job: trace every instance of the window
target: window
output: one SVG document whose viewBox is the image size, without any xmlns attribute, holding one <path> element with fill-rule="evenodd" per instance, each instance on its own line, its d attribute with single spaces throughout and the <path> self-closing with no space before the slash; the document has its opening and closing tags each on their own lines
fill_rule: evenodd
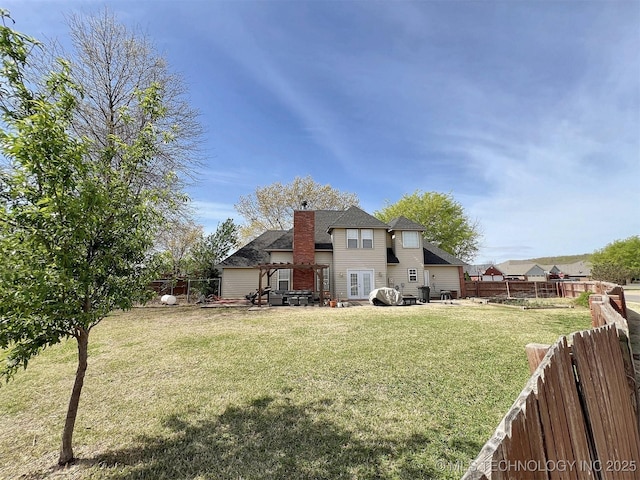
<svg viewBox="0 0 640 480">
<path fill-rule="evenodd" d="M 347 248 L 358 248 L 359 232 L 357 229 L 347 229 Z"/>
<path fill-rule="evenodd" d="M 278 271 L 278 290 L 289 290 L 289 288 L 291 272 L 289 269 L 281 269 L 279 270 Z"/>
<path fill-rule="evenodd" d="M 416 268 L 409 268 L 408 271 L 408 278 L 409 282 L 417 282 L 418 280 L 418 272 Z"/>
<path fill-rule="evenodd" d="M 330 290 L 330 279 L 329 268 L 325 268 L 321 271 L 323 271 L 323 277 L 321 281 L 318 280 L 316 275 L 316 287 L 319 291 L 320 287 L 320 282 L 322 282 L 322 288 L 324 292 L 329 292 Z"/>
<path fill-rule="evenodd" d="M 419 232 L 415 231 L 403 231 L 402 234 L 402 242 L 404 248 L 419 248 L 420 246 L 419 236 Z"/>
<path fill-rule="evenodd" d="M 356 248 L 373 249 L 373 229 L 364 229 L 360 230 L 356 229 L 347 229 L 346 233 L 347 235 L 347 248 Z"/>
<path fill-rule="evenodd" d="M 372 249 L 373 247 L 373 230 L 371 229 L 363 229 L 362 231 L 361 229 L 362 243 L 362 248 L 365 249 Z"/>
</svg>

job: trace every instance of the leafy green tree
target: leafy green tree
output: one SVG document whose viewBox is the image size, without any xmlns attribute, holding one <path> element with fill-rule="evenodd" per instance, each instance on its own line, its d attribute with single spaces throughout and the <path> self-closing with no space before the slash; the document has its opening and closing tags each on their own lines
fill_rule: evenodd
<svg viewBox="0 0 640 480">
<path fill-rule="evenodd" d="M 603 248 L 594 252 L 591 256 L 592 268 L 592 277 L 597 280 L 607 281 L 619 284 L 624 284 L 634 278 L 640 277 L 640 236 L 636 235 L 622 240 L 617 240 L 609 244 Z"/>
<path fill-rule="evenodd" d="M 472 221 L 466 214 L 462 205 L 454 199 L 452 195 L 436 192 L 423 192 L 417 191 L 410 195 L 405 194 L 400 200 L 393 204 L 387 203 L 381 210 L 374 212 L 375 216 L 386 223 L 394 218 L 402 216 L 425 227 L 424 238 L 428 241 L 457 257 L 466 261 L 471 261 L 477 253 L 481 235 L 478 221 Z"/>
<path fill-rule="evenodd" d="M 227 218 L 223 223 L 218 225 L 215 232 L 202 238 L 196 245 L 193 250 L 193 260 L 195 272 L 203 278 L 214 278 L 220 275 L 215 266 L 225 258 L 238 246 L 239 240 L 239 227 L 231 218 Z"/>
<path fill-rule="evenodd" d="M 612 283 L 620 285 L 624 285 L 632 276 L 627 268 L 623 265 L 617 263 L 605 262 L 601 262 L 593 265 L 591 271 L 591 275 L 593 279 Z"/>
<path fill-rule="evenodd" d="M 309 208 L 316 210 L 326 209 L 331 210 L 345 210 L 351 206 L 359 206 L 359 201 L 357 195 L 353 193 L 342 192 L 328 185 L 321 185 L 314 181 L 311 176 L 303 177 L 297 177 L 289 184 L 284 184 L 277 182 L 267 186 L 257 187 L 255 193 L 240 198 L 235 207 L 239 214 L 244 217 L 246 223 L 241 227 L 240 234 L 243 244 L 268 230 L 287 230 L 293 227 L 293 211 L 301 208 L 304 201 Z"/>
<path fill-rule="evenodd" d="M 166 138 L 156 122 L 164 115 L 159 84 L 136 93 L 139 106 L 144 109 L 146 122 L 138 125 L 137 135 L 125 142 L 114 134 L 100 157 L 90 157 L 87 152 L 96 146 L 69 133 L 81 91 L 72 81 L 69 63 L 61 61 L 57 70 L 47 75 L 38 86 L 24 82 L 29 64 L 29 53 L 37 42 L 6 26 L 7 11 L 0 11 L 3 22 L 0 28 L 0 52 L 2 63 L 0 75 L 0 93 L 11 101 L 3 103 L 0 133 L 0 152 L 6 160 L 0 171 L 0 276 L 0 332 L 0 375 L 8 380 L 44 348 L 74 338 L 78 351 L 78 364 L 63 430 L 59 463 L 66 464 L 74 459 L 72 440 L 87 364 L 90 331 L 114 309 L 127 309 L 144 297 L 153 263 L 148 255 L 156 230 L 163 220 L 157 206 L 165 201 L 173 186 L 167 183 L 143 189 L 136 188 L 157 153 L 158 137 Z M 120 110 L 123 122 L 134 125 L 134 119 L 124 108 Z M 113 159 L 119 158 L 117 169 Z"/>
</svg>

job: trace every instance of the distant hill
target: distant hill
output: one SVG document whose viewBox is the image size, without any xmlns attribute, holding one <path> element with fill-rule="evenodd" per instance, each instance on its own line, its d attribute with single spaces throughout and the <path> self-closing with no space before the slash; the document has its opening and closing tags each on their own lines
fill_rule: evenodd
<svg viewBox="0 0 640 480">
<path fill-rule="evenodd" d="M 570 255 L 547 257 L 542 257 L 526 260 L 526 262 L 535 263 L 545 265 L 570 264 L 581 261 L 587 261 L 591 258 L 591 254 L 587 253 L 586 254 L 574 255 Z"/>
</svg>

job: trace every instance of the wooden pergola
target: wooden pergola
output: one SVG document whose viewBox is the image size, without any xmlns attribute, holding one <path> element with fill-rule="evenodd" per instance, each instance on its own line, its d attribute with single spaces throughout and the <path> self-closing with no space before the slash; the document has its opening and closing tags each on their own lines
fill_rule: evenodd
<svg viewBox="0 0 640 480">
<path fill-rule="evenodd" d="M 267 264 L 260 264 L 255 267 L 260 269 L 258 292 L 258 306 L 262 305 L 263 279 L 266 276 L 269 281 L 271 277 L 276 271 L 281 269 L 298 270 L 311 270 L 315 272 L 316 278 L 316 284 L 320 286 L 318 290 L 313 289 L 313 293 L 318 292 L 319 296 L 319 302 L 320 306 L 323 306 L 324 294 L 324 270 L 330 267 L 329 265 L 323 264 L 293 263 L 271 263 Z"/>
</svg>

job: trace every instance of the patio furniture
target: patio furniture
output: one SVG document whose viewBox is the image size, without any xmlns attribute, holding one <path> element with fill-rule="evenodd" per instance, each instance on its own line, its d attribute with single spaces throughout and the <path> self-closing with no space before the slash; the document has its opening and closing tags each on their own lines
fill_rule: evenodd
<svg viewBox="0 0 640 480">
<path fill-rule="evenodd" d="M 415 296 L 411 295 L 407 295 L 402 297 L 404 305 L 416 305 L 417 303 L 417 299 Z"/>
</svg>

